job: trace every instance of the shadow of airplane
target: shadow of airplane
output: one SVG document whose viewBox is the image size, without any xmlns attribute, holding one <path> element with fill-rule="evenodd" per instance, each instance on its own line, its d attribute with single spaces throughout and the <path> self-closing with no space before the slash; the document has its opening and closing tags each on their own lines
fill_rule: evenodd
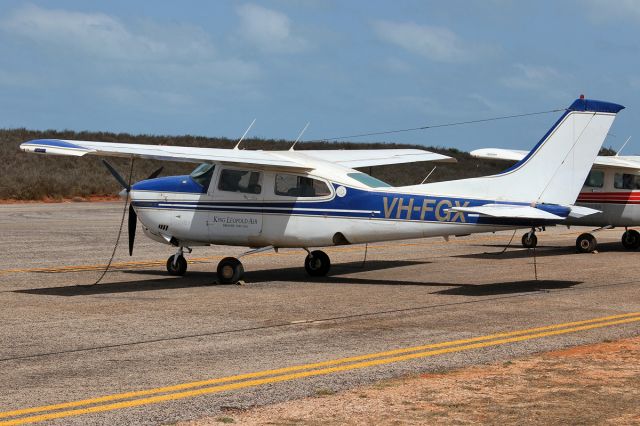
<svg viewBox="0 0 640 426">
<path fill-rule="evenodd" d="M 381 261 L 368 261 L 363 265 L 359 261 L 334 265 L 331 275 L 324 277 L 308 277 L 303 268 L 297 267 L 246 272 L 245 277 L 247 283 L 256 284 L 275 282 L 314 283 L 348 285 L 416 286 L 441 288 L 448 287 L 447 289 L 436 291 L 430 294 L 470 296 L 482 296 L 536 291 L 571 287 L 580 283 L 575 281 L 528 281 L 483 284 L 468 284 L 439 282 L 399 280 L 349 276 L 352 272 L 364 272 L 425 264 L 430 262 L 416 261 Z M 126 272 L 130 274 L 152 276 L 157 278 L 101 284 L 93 286 L 68 286 L 15 290 L 16 293 L 70 297 L 75 296 L 85 296 L 176 289 L 214 285 L 221 288 L 229 288 L 233 285 L 215 283 L 215 273 L 196 271 L 190 272 L 184 277 L 169 277 L 161 270 L 131 270 Z"/>
<path fill-rule="evenodd" d="M 482 284 L 476 285 L 464 285 L 456 287 L 437 291 L 432 293 L 433 294 L 469 296 L 485 296 L 500 295 L 541 291 L 546 291 L 569 288 L 582 283 L 581 281 L 558 280 L 527 280 L 525 281 L 520 281 L 497 283 Z"/>
</svg>

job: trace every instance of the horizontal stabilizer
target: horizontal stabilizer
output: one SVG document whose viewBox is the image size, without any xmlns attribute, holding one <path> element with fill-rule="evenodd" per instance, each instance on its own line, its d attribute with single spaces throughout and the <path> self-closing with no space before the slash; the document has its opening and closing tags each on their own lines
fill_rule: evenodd
<svg viewBox="0 0 640 426">
<path fill-rule="evenodd" d="M 499 204 L 486 204 L 486 205 L 471 207 L 453 207 L 449 209 L 450 211 L 468 213 L 498 218 L 546 220 L 564 220 L 565 218 L 531 206 L 523 205 Z"/>
<path fill-rule="evenodd" d="M 587 207 L 579 206 L 571 205 L 573 206 L 569 206 L 571 210 L 569 214 L 569 216 L 575 218 L 579 218 L 590 215 L 598 213 L 602 213 L 601 212 L 600 210 L 592 209 Z"/>
</svg>

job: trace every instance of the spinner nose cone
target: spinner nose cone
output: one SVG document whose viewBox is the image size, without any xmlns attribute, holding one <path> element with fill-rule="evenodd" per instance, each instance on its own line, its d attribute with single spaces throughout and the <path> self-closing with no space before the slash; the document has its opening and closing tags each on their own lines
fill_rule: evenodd
<svg viewBox="0 0 640 426">
<path fill-rule="evenodd" d="M 125 188 L 118 193 L 118 194 L 120 198 L 125 199 L 128 197 L 128 192 Z"/>
</svg>

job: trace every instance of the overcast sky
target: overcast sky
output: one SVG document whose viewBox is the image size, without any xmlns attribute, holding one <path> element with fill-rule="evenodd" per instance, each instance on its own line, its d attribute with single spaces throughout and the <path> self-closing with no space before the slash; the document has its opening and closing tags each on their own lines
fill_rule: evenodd
<svg viewBox="0 0 640 426">
<path fill-rule="evenodd" d="M 311 122 L 304 140 L 564 108 L 583 92 L 589 98 L 613 101 L 625 105 L 605 145 L 620 146 L 629 135 L 634 137 L 624 152 L 640 153 L 640 0 L 528 1 L 489 0 L 477 1 L 381 1 L 277 0 L 260 2 L 226 1 L 89 1 L 81 0 L 33 1 L 1 0 L 0 5 L 0 128 L 59 129 L 239 137 L 254 117 L 257 121 L 250 136 L 294 139 L 307 121 Z M 470 149 L 486 146 L 525 148 L 532 146 L 560 115 L 556 114 L 376 137 L 367 140 L 394 141 Z"/>
</svg>

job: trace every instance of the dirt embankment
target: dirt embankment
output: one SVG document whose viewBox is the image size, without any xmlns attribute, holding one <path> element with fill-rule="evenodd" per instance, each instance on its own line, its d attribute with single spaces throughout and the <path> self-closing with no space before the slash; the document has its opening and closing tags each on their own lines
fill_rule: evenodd
<svg viewBox="0 0 640 426">
<path fill-rule="evenodd" d="M 577 347 L 492 365 L 386 381 L 374 385 L 334 394 L 330 390 L 320 389 L 315 397 L 242 411 L 229 410 L 217 417 L 182 423 L 181 426 L 194 426 L 234 423 L 246 425 L 312 425 L 335 424 L 363 425 L 376 424 L 549 424 L 554 425 L 577 424 L 640 424 L 640 337 L 621 341 Z"/>
<path fill-rule="evenodd" d="M 20 143 L 34 139 L 51 138 L 164 145 L 172 145 L 215 148 L 232 148 L 236 141 L 224 138 L 210 138 L 191 136 L 164 136 L 119 134 L 98 132 L 48 131 L 32 131 L 24 129 L 0 129 L 0 157 L 2 161 L 2 172 L 0 176 L 0 200 L 62 200 L 77 197 L 115 196 L 121 189 L 117 183 L 101 163 L 100 158 L 92 156 L 71 157 L 42 156 L 22 152 L 19 148 Z M 323 142 L 301 142 L 296 145 L 296 150 L 315 149 L 370 149 L 419 148 L 434 151 L 457 158 L 459 163 L 440 165 L 429 178 L 429 182 L 484 175 L 498 172 L 507 166 L 501 161 L 484 161 L 472 158 L 469 154 L 456 150 L 433 147 L 381 143 Z M 415 184 L 421 182 L 434 165 L 427 163 L 403 164 L 400 170 L 397 165 L 375 167 L 370 171 L 374 176 L 395 185 Z M 196 164 L 165 161 L 135 160 L 132 181 L 143 180 L 159 167 L 164 167 L 162 175 L 177 175 L 189 173 Z M 277 140 L 249 139 L 242 142 L 247 149 L 264 150 L 286 150 L 292 145 L 291 141 Z M 126 158 L 109 158 L 111 162 L 125 178 L 128 174 L 130 163 Z"/>
</svg>

